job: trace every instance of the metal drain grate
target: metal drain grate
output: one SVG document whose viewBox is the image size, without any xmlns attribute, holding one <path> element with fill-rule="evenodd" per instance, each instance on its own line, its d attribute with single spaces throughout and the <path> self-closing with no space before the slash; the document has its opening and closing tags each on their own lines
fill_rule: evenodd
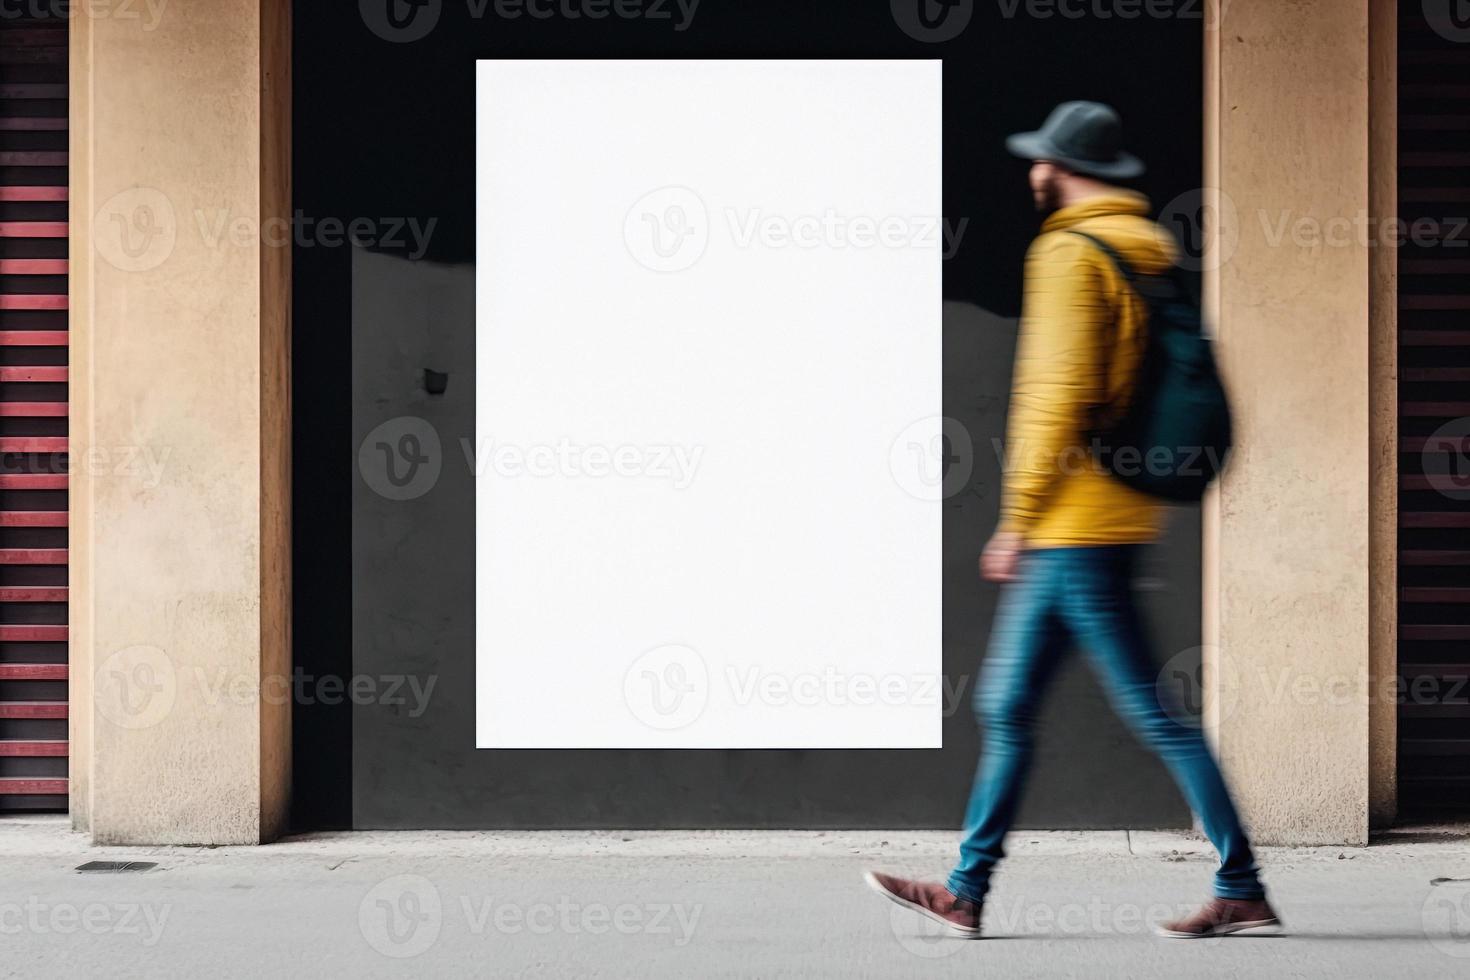
<svg viewBox="0 0 1470 980">
<path fill-rule="evenodd" d="M 148 871 L 158 866 L 156 862 L 136 861 L 91 861 L 77 867 L 76 871 L 83 873 L 119 873 Z"/>
</svg>

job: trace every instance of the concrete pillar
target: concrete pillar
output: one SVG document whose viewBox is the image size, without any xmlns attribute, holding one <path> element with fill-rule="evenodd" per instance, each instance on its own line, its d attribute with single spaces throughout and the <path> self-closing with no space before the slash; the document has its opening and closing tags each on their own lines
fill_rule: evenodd
<svg viewBox="0 0 1470 980">
<path fill-rule="evenodd" d="M 155 14 L 72 19 L 72 431 L 73 813 L 99 844 L 223 844 L 267 841 L 285 829 L 289 785 L 289 383 L 289 0 L 172 0 Z"/>
<path fill-rule="evenodd" d="M 1392 185 L 1392 151 L 1374 107 L 1392 106 L 1392 60 L 1373 61 L 1373 87 L 1387 98 L 1370 101 L 1370 3 L 1362 2 L 1233 3 L 1213 0 L 1207 35 L 1206 182 L 1214 208 L 1208 212 L 1206 304 L 1217 325 L 1221 358 L 1238 410 L 1238 453 L 1208 508 L 1206 526 L 1207 719 L 1249 824 L 1263 844 L 1364 844 L 1367 840 L 1372 802 L 1379 813 L 1392 794 L 1392 702 L 1375 701 L 1371 676 L 1393 671 L 1392 432 L 1392 278 L 1370 244 L 1385 204 L 1382 187 Z M 1393 4 L 1373 2 L 1374 22 L 1391 21 Z"/>
</svg>

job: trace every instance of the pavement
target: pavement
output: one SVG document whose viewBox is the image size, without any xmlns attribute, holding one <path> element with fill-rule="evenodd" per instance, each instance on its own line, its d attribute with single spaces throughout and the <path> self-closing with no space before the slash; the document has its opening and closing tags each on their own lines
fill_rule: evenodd
<svg viewBox="0 0 1470 980">
<path fill-rule="evenodd" d="M 952 832 L 815 832 L 353 833 L 309 835 L 258 848 L 97 848 L 59 819 L 0 819 L 0 975 L 24 977 L 171 976 L 186 977 L 749 977 L 1464 977 L 1470 974 L 1470 837 L 1463 828 L 1427 828 L 1391 834 L 1369 848 L 1263 848 L 1259 856 L 1286 934 L 1196 941 L 1156 939 L 1150 925 L 1195 905 L 1206 895 L 1213 861 L 1207 844 L 1187 834 L 1124 832 L 1015 834 L 985 910 L 986 939 L 969 942 L 936 937 L 924 920 L 870 893 L 860 879 L 865 868 L 939 878 L 954 858 Z M 89 861 L 154 862 L 148 871 L 84 873 L 75 868 Z"/>
</svg>

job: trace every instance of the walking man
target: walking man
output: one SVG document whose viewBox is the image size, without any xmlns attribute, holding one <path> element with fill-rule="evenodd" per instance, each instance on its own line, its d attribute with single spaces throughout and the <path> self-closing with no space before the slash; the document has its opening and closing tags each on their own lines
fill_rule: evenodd
<svg viewBox="0 0 1470 980">
<path fill-rule="evenodd" d="M 1086 433 L 1127 404 L 1147 338 L 1147 307 L 1093 235 L 1140 275 L 1167 273 L 1175 250 L 1167 233 L 1147 217 L 1149 205 L 1143 196 L 1108 183 L 1141 175 L 1144 163 L 1122 150 L 1121 122 L 1112 108 L 1094 102 L 1068 102 L 1056 107 L 1039 131 L 1010 136 L 1009 151 L 1032 162 L 1030 182 L 1037 209 L 1048 215 L 1026 258 L 1024 304 L 1011 401 L 1000 525 L 979 558 L 982 577 L 1005 585 L 975 699 L 985 741 L 964 823 L 959 863 L 945 884 L 917 882 L 870 871 L 867 883 L 893 901 L 937 921 L 956 938 L 979 938 L 982 904 L 1019 804 L 1032 753 L 1033 728 L 1044 689 L 1072 640 L 1081 648 L 1114 707 L 1140 739 L 1163 759 L 1220 857 L 1212 899 L 1193 915 L 1158 927 L 1162 935 L 1191 939 L 1280 925 L 1262 888 L 1250 846 L 1222 776 L 1198 728 L 1180 722 L 1159 702 L 1154 661 L 1131 593 L 1131 578 L 1139 550 L 1158 535 L 1164 503 L 1124 484 L 1089 461 Z"/>
</svg>

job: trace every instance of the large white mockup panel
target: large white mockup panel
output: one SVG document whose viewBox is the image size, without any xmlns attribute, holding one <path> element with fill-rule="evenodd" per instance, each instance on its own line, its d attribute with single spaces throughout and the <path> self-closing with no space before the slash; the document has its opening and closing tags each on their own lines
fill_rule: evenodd
<svg viewBox="0 0 1470 980">
<path fill-rule="evenodd" d="M 840 748 L 940 746 L 941 717 L 941 517 L 936 462 L 941 435 L 941 73 L 939 61 L 497 61 L 478 64 L 477 435 L 464 457 L 477 471 L 477 746 L 488 748 Z"/>
</svg>

